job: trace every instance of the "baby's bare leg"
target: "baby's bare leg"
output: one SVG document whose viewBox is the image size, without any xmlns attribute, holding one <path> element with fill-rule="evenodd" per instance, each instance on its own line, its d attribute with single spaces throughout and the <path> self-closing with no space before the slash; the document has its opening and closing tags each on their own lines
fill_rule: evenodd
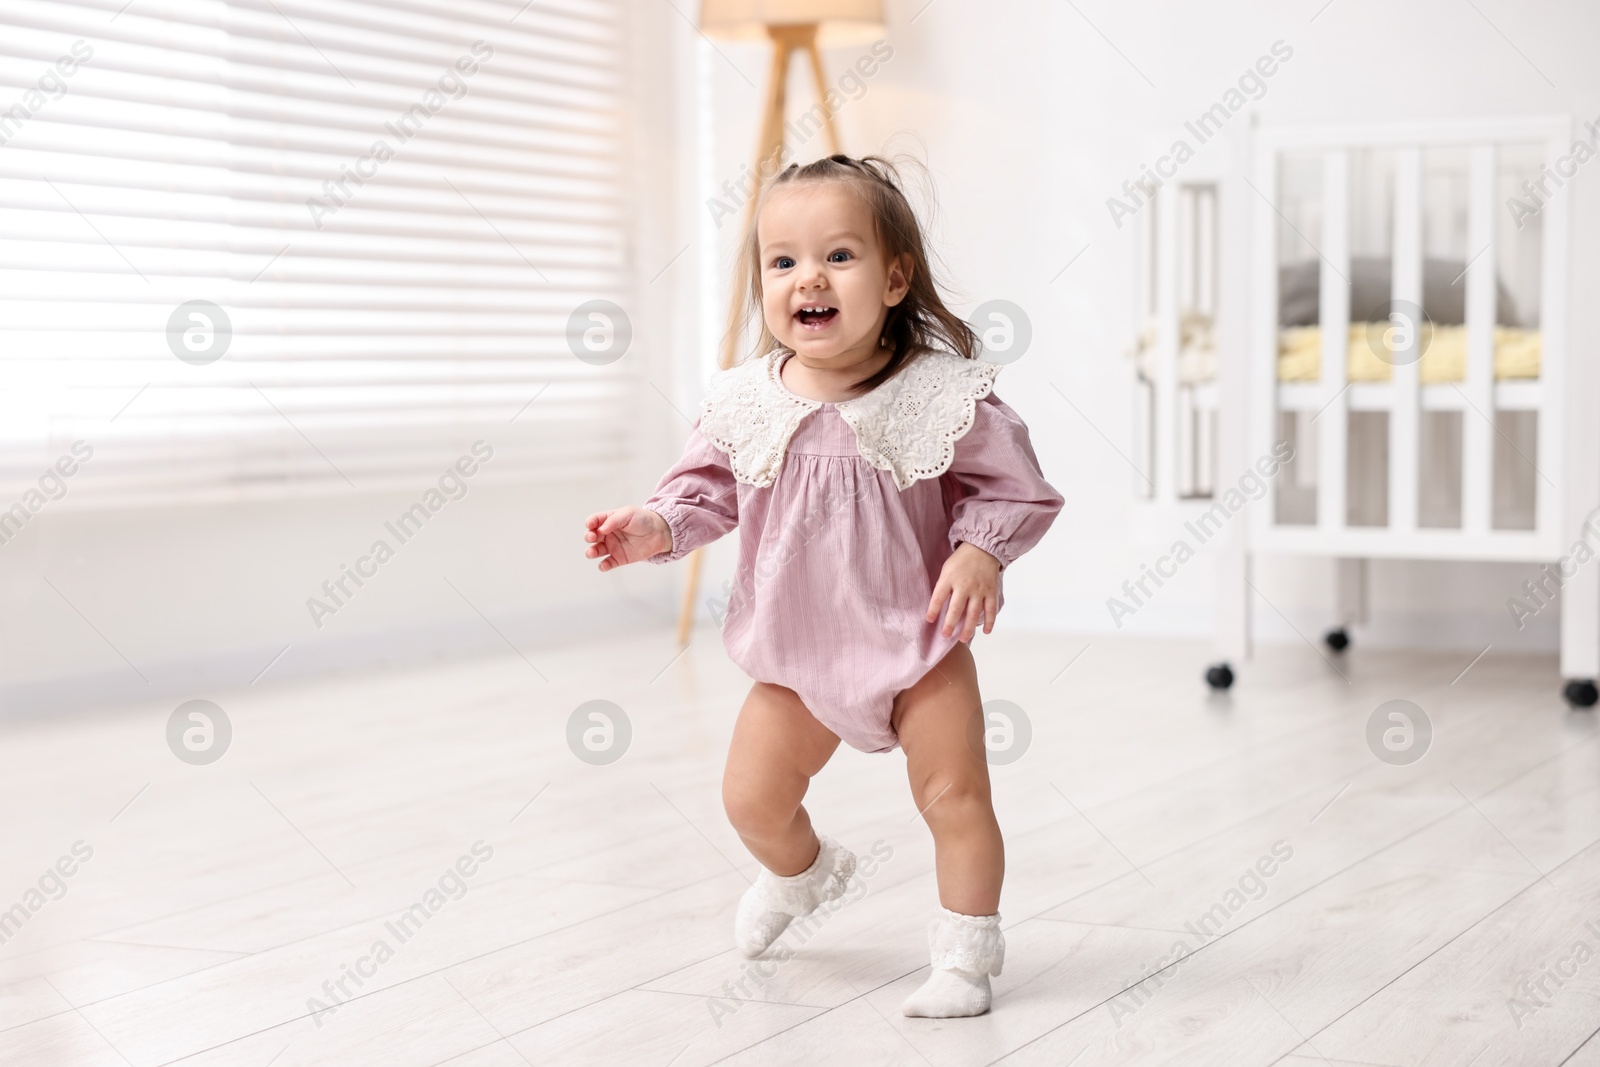
<svg viewBox="0 0 1600 1067">
<path fill-rule="evenodd" d="M 974 660 L 967 645 L 959 642 L 938 667 L 896 698 L 892 719 L 905 755 L 913 798 L 935 839 L 937 880 L 941 906 L 963 915 L 986 916 L 997 913 L 1004 868 L 1004 844 L 992 807 L 986 757 L 968 740 L 981 707 Z"/>
<path fill-rule="evenodd" d="M 812 716 L 792 689 L 765 683 L 755 683 L 736 722 L 725 769 L 723 797 L 728 818 L 753 856 L 774 875 L 792 876 L 806 870 L 818 856 L 818 839 L 801 802 L 811 779 L 826 764 L 841 740 Z"/>
</svg>

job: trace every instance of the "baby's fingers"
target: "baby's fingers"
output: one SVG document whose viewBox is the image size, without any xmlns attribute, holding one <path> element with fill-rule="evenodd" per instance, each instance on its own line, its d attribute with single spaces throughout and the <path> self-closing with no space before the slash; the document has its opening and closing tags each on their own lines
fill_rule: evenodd
<svg viewBox="0 0 1600 1067">
<path fill-rule="evenodd" d="M 614 513 L 607 511 L 593 514 L 586 519 L 584 539 L 587 543 L 601 542 L 609 531 L 605 525 Z"/>
<path fill-rule="evenodd" d="M 945 600 L 950 594 L 950 587 L 946 581 L 941 578 L 935 588 L 925 615 L 925 621 L 929 623 L 937 622 L 940 609 Z"/>
<path fill-rule="evenodd" d="M 978 625 L 983 620 L 984 602 L 981 598 L 974 596 L 969 599 L 965 614 L 965 618 L 960 640 L 964 642 L 970 641 L 975 635 Z"/>
<path fill-rule="evenodd" d="M 606 513 L 605 519 L 597 528 L 597 532 L 604 534 L 610 534 L 616 532 L 626 526 L 630 519 L 629 508 L 618 508 Z"/>
<path fill-rule="evenodd" d="M 951 595 L 941 632 L 943 636 L 948 637 L 952 636 L 960 626 L 968 604 L 968 596 L 959 589 L 953 589 Z"/>
</svg>

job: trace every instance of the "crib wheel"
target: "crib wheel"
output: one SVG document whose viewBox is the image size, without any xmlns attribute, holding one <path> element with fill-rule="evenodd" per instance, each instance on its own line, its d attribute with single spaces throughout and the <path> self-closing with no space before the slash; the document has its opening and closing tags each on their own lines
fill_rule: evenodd
<svg viewBox="0 0 1600 1067">
<path fill-rule="evenodd" d="M 1329 631 L 1324 638 L 1325 642 L 1332 651 L 1341 652 L 1347 649 L 1350 643 L 1350 639 L 1346 630 L 1342 627 Z"/>
<path fill-rule="evenodd" d="M 1207 683 L 1213 691 L 1225 691 L 1231 688 L 1234 681 L 1234 675 L 1229 665 L 1226 662 L 1208 667 L 1205 677 Z"/>
<path fill-rule="evenodd" d="M 1600 697 L 1600 691 L 1593 680 L 1584 679 L 1567 682 L 1564 688 L 1564 697 L 1569 704 L 1576 708 L 1589 708 L 1594 706 Z"/>
</svg>

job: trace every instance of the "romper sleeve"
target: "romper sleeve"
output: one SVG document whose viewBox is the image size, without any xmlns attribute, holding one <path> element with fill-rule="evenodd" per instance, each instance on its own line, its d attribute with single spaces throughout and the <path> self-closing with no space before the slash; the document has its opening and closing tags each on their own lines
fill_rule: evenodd
<svg viewBox="0 0 1600 1067">
<path fill-rule="evenodd" d="M 991 392 L 975 405 L 974 424 L 957 443 L 948 476 L 954 477 L 954 500 L 950 507 L 952 524 L 949 533 L 951 548 L 964 541 L 994 555 L 1004 568 L 1039 542 L 1064 504 L 1064 499 L 1044 478 L 1021 416 Z"/>
<path fill-rule="evenodd" d="M 714 446 L 701 434 L 697 419 L 681 457 L 665 474 L 644 507 L 657 513 L 668 523 L 672 538 L 672 549 L 648 558 L 653 563 L 673 562 L 724 535 L 738 524 L 738 502 L 737 485 L 726 454 Z"/>
</svg>

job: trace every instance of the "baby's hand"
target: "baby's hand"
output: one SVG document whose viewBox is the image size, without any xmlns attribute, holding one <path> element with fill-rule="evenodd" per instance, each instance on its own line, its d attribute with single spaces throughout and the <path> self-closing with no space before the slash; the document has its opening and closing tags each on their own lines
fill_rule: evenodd
<svg viewBox="0 0 1600 1067">
<path fill-rule="evenodd" d="M 585 554 L 590 559 L 603 557 L 598 568 L 603 572 L 615 567 L 647 559 L 673 547 L 671 532 L 665 520 L 655 512 L 645 508 L 626 506 L 611 511 L 596 513 L 587 518 L 584 539 L 589 545 Z"/>
<path fill-rule="evenodd" d="M 943 636 L 950 637 L 960 625 L 962 632 L 959 639 L 964 642 L 971 640 L 981 619 L 985 633 L 991 633 L 998 609 L 999 576 L 1001 565 L 996 557 L 966 542 L 960 542 L 944 564 L 925 617 L 927 622 L 937 622 L 942 604 L 948 597 L 949 607 L 942 629 Z"/>
</svg>

